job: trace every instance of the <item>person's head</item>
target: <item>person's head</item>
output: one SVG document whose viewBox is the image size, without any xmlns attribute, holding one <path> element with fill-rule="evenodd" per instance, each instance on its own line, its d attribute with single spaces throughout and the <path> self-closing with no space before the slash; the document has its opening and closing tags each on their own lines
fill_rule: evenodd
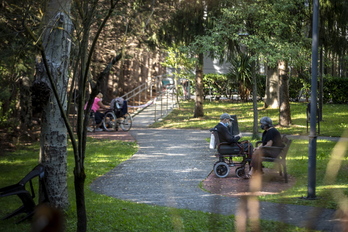
<svg viewBox="0 0 348 232">
<path fill-rule="evenodd" d="M 113 91 L 112 95 L 114 96 L 112 97 L 117 97 L 118 93 L 118 91 L 114 90 L 116 91 Z"/>
<path fill-rule="evenodd" d="M 233 120 L 229 114 L 225 113 L 223 113 L 220 117 L 220 121 L 225 124 L 226 124 L 232 120 Z"/>
<path fill-rule="evenodd" d="M 99 93 L 95 96 L 98 98 L 102 99 L 103 98 L 103 94 L 101 93 Z"/>
<path fill-rule="evenodd" d="M 263 117 L 260 119 L 261 129 L 265 130 L 271 128 L 269 127 L 273 127 L 272 120 L 268 117 Z"/>
</svg>

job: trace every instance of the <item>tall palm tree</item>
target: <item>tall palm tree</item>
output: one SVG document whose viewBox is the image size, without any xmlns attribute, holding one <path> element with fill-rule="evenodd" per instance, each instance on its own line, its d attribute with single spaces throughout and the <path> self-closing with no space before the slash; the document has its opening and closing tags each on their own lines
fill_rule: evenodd
<svg viewBox="0 0 348 232">
<path fill-rule="evenodd" d="M 249 99 L 250 93 L 252 89 L 252 71 L 251 60 L 249 55 L 244 53 L 240 53 L 240 54 L 231 60 L 231 68 L 228 70 L 230 71 L 229 76 L 233 81 L 237 81 L 239 84 L 239 92 L 241 99 L 245 101 Z"/>
</svg>

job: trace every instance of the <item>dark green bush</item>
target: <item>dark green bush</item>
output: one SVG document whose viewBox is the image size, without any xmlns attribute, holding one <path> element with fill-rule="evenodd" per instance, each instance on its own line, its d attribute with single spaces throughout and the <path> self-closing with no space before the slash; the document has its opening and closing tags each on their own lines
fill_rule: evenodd
<svg viewBox="0 0 348 232">
<path fill-rule="evenodd" d="M 214 95 L 224 96 L 230 98 L 232 94 L 234 94 L 238 92 L 239 83 L 233 76 L 226 74 L 228 75 L 220 74 L 205 74 L 203 79 L 204 89 L 204 96 L 209 95 L 210 93 Z M 257 85 L 258 89 L 258 95 L 261 99 L 265 95 L 266 75 L 256 74 Z M 250 84 L 248 86 L 252 91 L 252 85 Z"/>
<path fill-rule="evenodd" d="M 262 98 L 265 96 L 266 80 L 266 75 L 256 74 L 257 86 L 257 94 L 260 99 L 264 99 Z"/>
<path fill-rule="evenodd" d="M 212 94 L 213 95 L 226 96 L 227 98 L 228 91 L 230 88 L 228 81 L 227 76 L 222 74 L 205 74 L 203 78 L 204 90 L 204 96 Z"/>
<path fill-rule="evenodd" d="M 299 97 L 303 97 L 307 98 L 309 97 L 310 89 L 310 78 L 307 73 L 301 72 L 297 75 L 299 76 L 291 76 L 289 82 L 289 95 L 290 99 L 297 101 L 299 100 Z"/>
<path fill-rule="evenodd" d="M 326 76 L 325 78 L 324 76 L 324 80 L 323 93 L 324 91 L 323 98 L 325 103 L 330 103 L 339 104 L 348 103 L 348 92 L 347 94 L 348 86 L 348 78 L 334 77 L 330 76 Z"/>
</svg>

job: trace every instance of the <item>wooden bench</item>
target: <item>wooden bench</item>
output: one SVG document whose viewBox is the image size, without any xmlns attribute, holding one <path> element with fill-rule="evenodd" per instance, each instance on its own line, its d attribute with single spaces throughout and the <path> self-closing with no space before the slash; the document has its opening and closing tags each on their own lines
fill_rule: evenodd
<svg viewBox="0 0 348 232">
<path fill-rule="evenodd" d="M 288 183 L 287 169 L 286 166 L 286 157 L 290 146 L 292 142 L 292 140 L 288 139 L 285 134 L 282 137 L 282 141 L 284 145 L 284 147 L 273 147 L 275 146 L 269 147 L 264 147 L 262 148 L 271 149 L 279 149 L 280 151 L 280 153 L 278 157 L 276 158 L 267 157 L 263 157 L 262 161 L 265 162 L 274 162 L 278 164 L 279 170 L 279 174 L 282 176 L 284 176 L 285 182 L 286 183 Z M 262 144 L 262 141 L 258 141 L 256 144 L 256 148 L 261 142 Z"/>
</svg>

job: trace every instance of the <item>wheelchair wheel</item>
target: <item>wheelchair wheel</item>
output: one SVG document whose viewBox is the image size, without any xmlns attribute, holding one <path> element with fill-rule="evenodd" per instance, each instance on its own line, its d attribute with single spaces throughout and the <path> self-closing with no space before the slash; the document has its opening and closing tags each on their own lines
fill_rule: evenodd
<svg viewBox="0 0 348 232">
<path fill-rule="evenodd" d="M 224 162 L 219 162 L 214 165 L 214 172 L 218 177 L 223 178 L 227 176 L 228 176 L 230 169 L 228 165 Z"/>
<path fill-rule="evenodd" d="M 114 113 L 112 112 L 107 112 L 104 117 L 102 122 L 103 128 L 107 131 L 116 131 L 116 117 Z"/>
<path fill-rule="evenodd" d="M 131 129 L 132 125 L 132 116 L 128 113 L 125 114 L 125 115 L 121 117 L 122 120 L 120 122 L 120 126 L 123 131 L 129 131 Z"/>
<path fill-rule="evenodd" d="M 245 176 L 245 167 L 238 167 L 237 169 L 236 167 L 235 173 L 238 178 L 241 178 Z"/>
</svg>

